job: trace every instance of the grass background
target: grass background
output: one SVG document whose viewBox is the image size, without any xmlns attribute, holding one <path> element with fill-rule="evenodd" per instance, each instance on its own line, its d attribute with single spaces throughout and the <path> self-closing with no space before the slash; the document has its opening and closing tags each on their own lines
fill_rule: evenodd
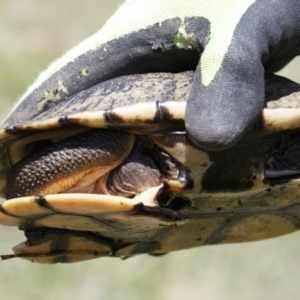
<svg viewBox="0 0 300 300">
<path fill-rule="evenodd" d="M 263 299 L 267 300 L 300 299 L 299 279 L 300 275 L 300 233 L 295 233 L 287 236 L 266 241 L 238 245 L 210 246 L 173 253 L 157 258 L 144 255 L 122 261 L 118 259 L 106 258 L 68 265 L 37 265 L 18 259 L 0 262 L 0 299 L 75 299 L 141 299 L 145 300 L 150 299 L 185 299 L 226 300 L 239 299 L 248 300 Z M 97 31 L 122 1 L 87 0 L 83 1 L 73 0 L 60 1 L 56 0 L 0 0 L 0 120 L 4 117 L 17 99 L 34 79 L 50 62 L 86 37 Z M 24 240 L 23 234 L 15 228 L 0 227 L 0 254 L 10 253 L 12 246 Z M 282 73 L 299 82 L 299 59 Z"/>
</svg>

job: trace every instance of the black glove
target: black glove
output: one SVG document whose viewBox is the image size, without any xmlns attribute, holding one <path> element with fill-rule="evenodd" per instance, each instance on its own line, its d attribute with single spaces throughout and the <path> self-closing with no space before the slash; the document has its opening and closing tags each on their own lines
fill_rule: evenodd
<svg viewBox="0 0 300 300">
<path fill-rule="evenodd" d="M 264 70 L 275 72 L 281 68 L 300 52 L 300 0 L 294 0 L 150 0 L 130 0 L 123 5 L 98 33 L 82 43 L 53 64 L 46 72 L 42 74 L 21 100 L 32 102 L 32 117 L 40 112 L 82 90 L 102 81 L 119 76 L 135 73 L 162 72 L 177 72 L 196 69 L 194 80 L 186 109 L 186 126 L 188 134 L 195 144 L 207 150 L 223 150 L 238 141 L 259 116 L 264 105 Z"/>
</svg>

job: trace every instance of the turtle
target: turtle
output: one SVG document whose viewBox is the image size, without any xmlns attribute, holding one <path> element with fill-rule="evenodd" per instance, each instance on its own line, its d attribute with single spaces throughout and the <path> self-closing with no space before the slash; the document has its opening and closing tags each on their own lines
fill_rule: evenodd
<svg viewBox="0 0 300 300">
<path fill-rule="evenodd" d="M 39 263 L 76 262 L 99 257 L 118 257 L 123 259 L 141 254 L 162 255 L 172 251 L 207 245 L 253 241 L 280 236 L 300 229 L 300 85 L 282 77 L 272 74 L 265 74 L 265 107 L 259 120 L 234 147 L 218 152 L 207 152 L 195 146 L 186 134 L 184 121 L 186 103 L 193 77 L 194 71 L 177 73 L 152 73 L 121 76 L 97 84 L 81 91 L 60 102 L 43 101 L 34 103 L 21 102 L 4 123 L 0 132 L 0 195 L 6 199 L 0 207 L 0 224 L 17 227 L 24 232 L 27 240 L 13 248 L 15 254 L 1 255 L 2 260 L 17 257 Z M 31 109 L 35 104 L 39 113 Z"/>
</svg>

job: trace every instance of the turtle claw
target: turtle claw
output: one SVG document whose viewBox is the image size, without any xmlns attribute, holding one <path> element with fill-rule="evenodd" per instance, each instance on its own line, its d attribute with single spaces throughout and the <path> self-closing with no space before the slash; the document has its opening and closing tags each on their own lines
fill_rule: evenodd
<svg viewBox="0 0 300 300">
<path fill-rule="evenodd" d="M 138 202 L 142 202 L 144 205 L 154 207 L 159 206 L 159 204 L 157 200 L 157 196 L 163 187 L 163 184 L 160 185 L 155 187 L 150 188 L 139 194 L 134 197 L 134 200 Z"/>
</svg>

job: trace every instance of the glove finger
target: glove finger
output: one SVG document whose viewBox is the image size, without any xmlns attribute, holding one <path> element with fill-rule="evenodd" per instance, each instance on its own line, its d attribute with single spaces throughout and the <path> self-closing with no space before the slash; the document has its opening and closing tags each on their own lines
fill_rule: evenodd
<svg viewBox="0 0 300 300">
<path fill-rule="evenodd" d="M 196 145 L 206 150 L 213 151 L 217 151 L 225 149 L 236 143 L 256 120 L 259 116 L 264 105 L 264 68 L 259 58 L 248 57 L 240 51 L 238 51 L 225 57 L 221 67 L 211 82 L 207 86 L 203 82 L 200 62 L 195 73 L 194 80 L 188 100 L 186 114 L 186 126 L 189 136 Z"/>
</svg>

